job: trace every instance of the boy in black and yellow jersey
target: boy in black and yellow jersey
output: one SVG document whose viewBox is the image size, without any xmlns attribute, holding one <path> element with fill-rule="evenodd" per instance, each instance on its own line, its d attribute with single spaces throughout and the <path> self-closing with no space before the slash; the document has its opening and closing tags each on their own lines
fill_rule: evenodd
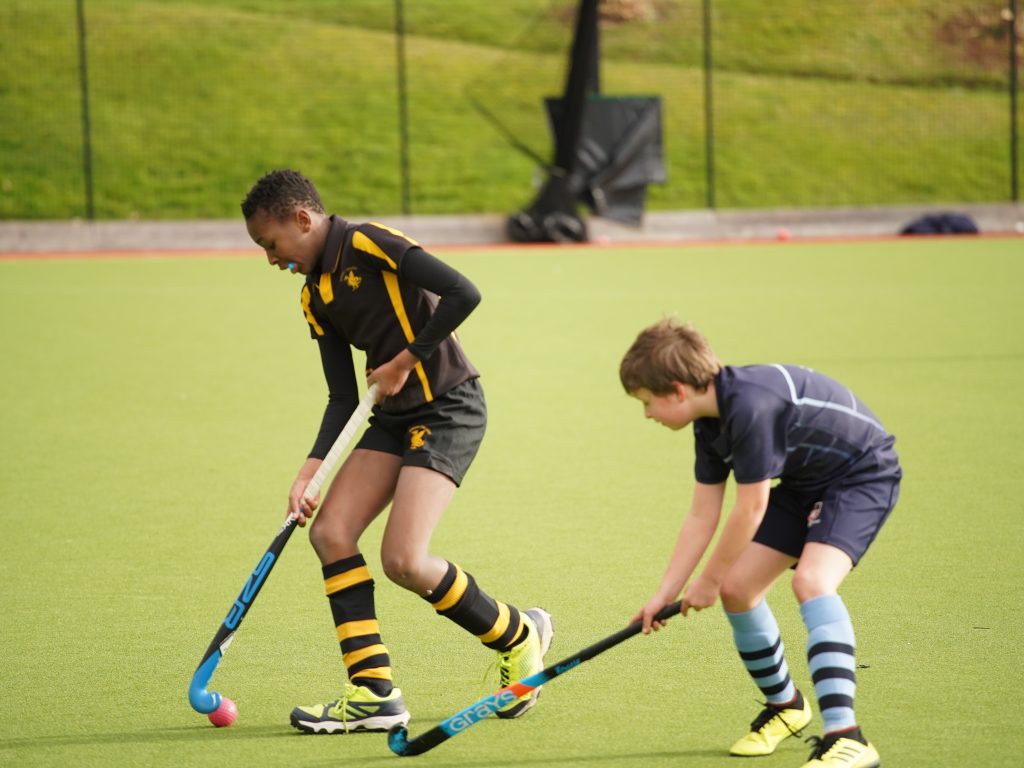
<svg viewBox="0 0 1024 768">
<path fill-rule="evenodd" d="M 391 664 L 376 618 L 372 579 L 358 545 L 362 532 L 391 504 L 381 546 L 381 564 L 389 579 L 426 599 L 436 611 L 473 634 L 498 654 L 499 681 L 503 686 L 541 670 L 552 635 L 551 617 L 538 607 L 524 611 L 492 598 L 460 567 L 428 552 L 431 535 L 478 450 L 486 425 L 486 406 L 478 375 L 453 332 L 481 300 L 479 292 L 469 280 L 399 232 L 375 223 L 353 224 L 326 214 L 315 186 L 296 170 L 278 170 L 261 177 L 241 203 L 249 235 L 266 253 L 269 265 L 306 276 L 300 302 L 312 337 L 318 343 L 329 394 L 319 433 L 291 488 L 287 513 L 303 525 L 313 517 L 309 538 L 319 558 L 348 680 L 344 694 L 329 704 L 294 708 L 290 722 L 300 730 L 316 733 L 344 733 L 355 730 L 384 730 L 410 720 L 400 690 L 393 686 Z M 366 431 L 342 465 L 323 500 L 305 501 L 303 491 L 359 401 L 357 379 L 351 348 L 365 351 L 368 382 L 378 384 L 378 398 Z M 536 702 L 536 694 L 522 697 L 497 715 L 509 719 L 523 714 Z"/>
</svg>

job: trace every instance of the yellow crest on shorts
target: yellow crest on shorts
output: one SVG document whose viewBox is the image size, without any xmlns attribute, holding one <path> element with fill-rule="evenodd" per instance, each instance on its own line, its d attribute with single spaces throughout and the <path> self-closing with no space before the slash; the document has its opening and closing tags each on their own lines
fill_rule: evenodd
<svg viewBox="0 0 1024 768">
<path fill-rule="evenodd" d="M 425 426 L 421 425 L 417 425 L 409 428 L 410 442 L 410 449 L 417 449 L 422 448 L 425 444 L 426 437 L 431 434 L 431 430 Z"/>
</svg>

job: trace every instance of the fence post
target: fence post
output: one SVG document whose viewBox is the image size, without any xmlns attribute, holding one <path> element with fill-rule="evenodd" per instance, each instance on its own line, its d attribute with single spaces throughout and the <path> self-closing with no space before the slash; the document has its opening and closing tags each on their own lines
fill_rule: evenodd
<svg viewBox="0 0 1024 768">
<path fill-rule="evenodd" d="M 85 191 L 85 202 L 86 218 L 92 221 L 95 217 L 93 187 L 92 158 L 87 59 L 86 30 L 84 0 L 76 0 L 79 47 L 79 72 L 81 103 L 81 113 L 83 152 L 83 164 Z"/>
<path fill-rule="evenodd" d="M 403 0 L 395 0 L 395 27 L 397 62 L 397 71 L 399 110 L 399 129 L 400 181 L 402 213 L 408 216 L 411 212 L 410 193 L 407 88 L 406 83 L 405 32 Z"/>
<path fill-rule="evenodd" d="M 1018 41 L 1017 36 L 1018 4 L 1017 0 L 1010 0 L 1008 15 L 1009 60 L 1010 118 L 1011 191 L 1011 201 L 1019 202 L 1019 158 L 1018 149 L 1019 145 L 1018 108 L 1018 60 L 1017 51 Z"/>
<path fill-rule="evenodd" d="M 714 112 L 713 107 L 713 65 L 712 42 L 711 0 L 703 0 L 704 104 L 706 172 L 706 204 L 709 209 L 714 209 L 716 205 L 715 182 Z"/>
</svg>

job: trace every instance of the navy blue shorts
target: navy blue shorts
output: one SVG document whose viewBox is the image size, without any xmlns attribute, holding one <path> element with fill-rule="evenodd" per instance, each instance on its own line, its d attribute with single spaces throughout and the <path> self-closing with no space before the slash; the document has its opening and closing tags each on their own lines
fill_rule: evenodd
<svg viewBox="0 0 1024 768">
<path fill-rule="evenodd" d="M 899 496 L 900 477 L 896 476 L 858 483 L 840 482 L 816 492 L 798 491 L 788 488 L 783 482 L 771 489 L 767 512 L 753 540 L 799 559 L 805 542 L 816 542 L 828 544 L 846 552 L 855 566 L 873 541 L 895 505 Z"/>
<path fill-rule="evenodd" d="M 463 383 L 423 405 L 400 413 L 387 413 L 374 406 L 367 429 L 355 448 L 380 451 L 403 457 L 402 466 L 413 466 L 429 468 L 448 476 L 456 485 L 460 485 L 481 444 L 486 429 L 487 413 L 483 390 L 478 379 L 474 378 Z"/>
</svg>

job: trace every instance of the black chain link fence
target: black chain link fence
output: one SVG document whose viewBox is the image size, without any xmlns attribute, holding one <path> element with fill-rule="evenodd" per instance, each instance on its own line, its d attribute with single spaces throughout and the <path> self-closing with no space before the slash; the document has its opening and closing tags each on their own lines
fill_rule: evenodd
<svg viewBox="0 0 1024 768">
<path fill-rule="evenodd" d="M 258 175 L 273 167 L 299 167 L 314 179 L 334 208 L 347 214 L 510 212 L 528 201 L 553 148 L 543 100 L 563 92 L 577 0 L 205 0 L 3 0 L 0 9 L 0 219 L 175 219 L 235 217 L 239 200 Z M 662 103 L 666 182 L 648 190 L 648 209 L 746 208 L 1019 201 L 1018 66 L 1024 29 L 1015 0 L 818 0 L 602 0 L 600 36 L 600 93 L 659 97 Z"/>
</svg>

